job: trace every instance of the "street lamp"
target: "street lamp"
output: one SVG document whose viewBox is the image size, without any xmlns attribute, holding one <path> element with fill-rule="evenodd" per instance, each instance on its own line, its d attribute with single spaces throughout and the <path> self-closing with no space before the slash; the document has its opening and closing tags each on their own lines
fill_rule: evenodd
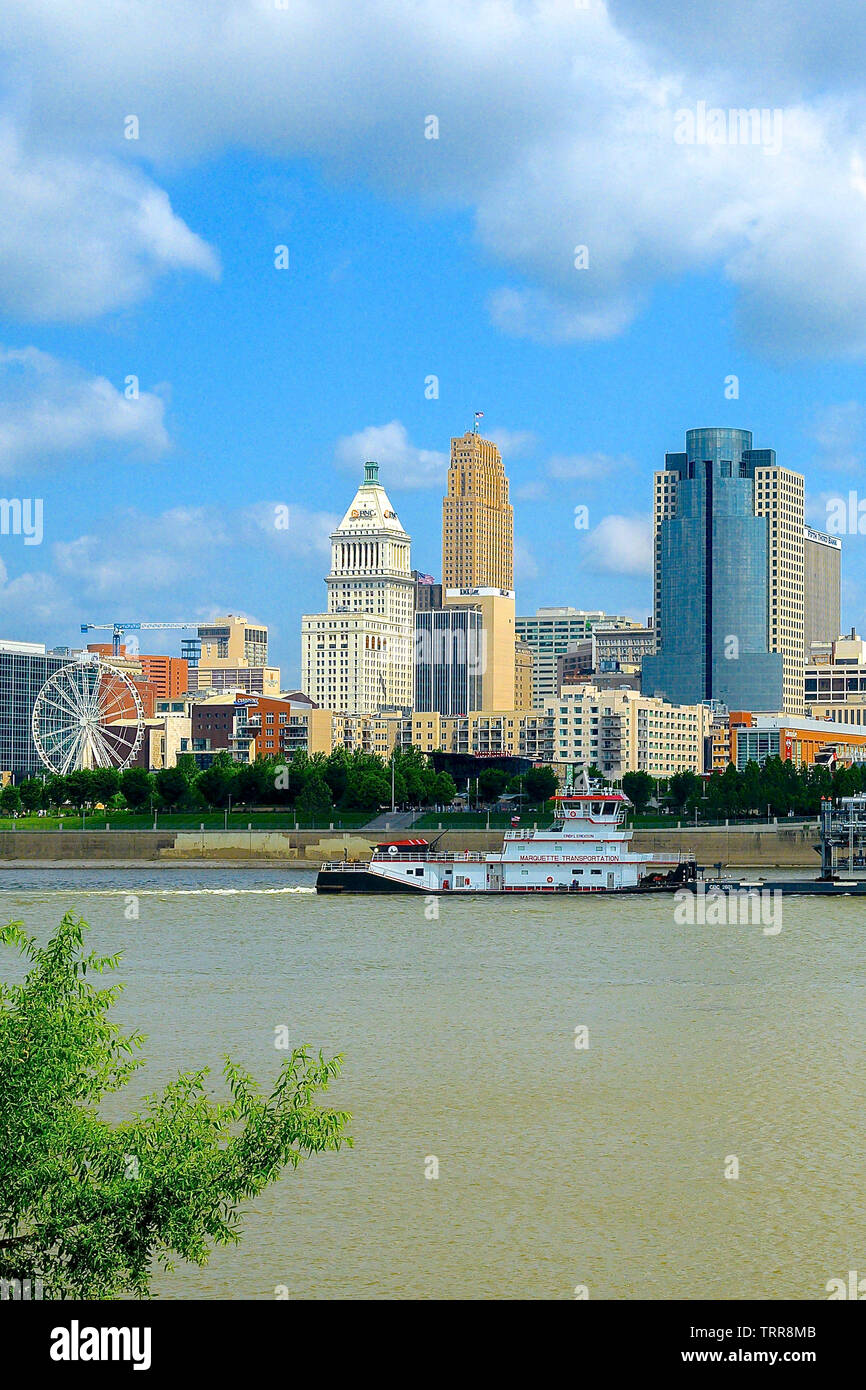
<svg viewBox="0 0 866 1390">
<path fill-rule="evenodd" d="M 228 828 L 228 817 L 231 811 L 231 793 L 228 796 L 228 805 L 224 812 L 224 829 L 227 830 Z"/>
</svg>

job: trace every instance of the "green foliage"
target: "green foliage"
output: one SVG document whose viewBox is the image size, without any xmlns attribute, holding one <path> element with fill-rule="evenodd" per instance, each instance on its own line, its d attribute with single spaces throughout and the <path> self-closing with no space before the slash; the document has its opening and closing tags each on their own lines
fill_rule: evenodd
<svg viewBox="0 0 866 1390">
<path fill-rule="evenodd" d="M 121 774 L 120 785 L 122 794 L 128 806 L 134 811 L 148 806 L 151 798 L 154 793 L 154 784 L 151 774 L 141 767 L 130 767 Z"/>
<path fill-rule="evenodd" d="M 488 767 L 481 772 L 477 780 L 479 794 L 484 801 L 495 801 L 502 795 L 509 780 L 508 775 L 504 770 L 494 767 Z"/>
<path fill-rule="evenodd" d="M 530 802 L 539 803 L 548 801 L 556 792 L 558 784 L 556 774 L 551 767 L 530 767 L 524 777 L 524 784 L 525 792 Z"/>
<path fill-rule="evenodd" d="M 177 808 L 186 802 L 189 791 L 189 784 L 182 770 L 176 767 L 159 768 L 154 777 L 155 785 L 161 804 L 170 810 Z"/>
<path fill-rule="evenodd" d="M 645 771 L 627 772 L 622 779 L 622 788 L 633 804 L 635 812 L 639 814 L 643 812 L 648 804 L 654 792 L 654 779 Z"/>
<path fill-rule="evenodd" d="M 313 775 L 307 780 L 296 802 L 296 807 L 299 812 L 311 816 L 320 815 L 325 813 L 331 809 L 332 803 L 330 788 L 322 776 Z"/>
<path fill-rule="evenodd" d="M 109 804 L 120 788 L 120 773 L 115 767 L 93 768 L 89 773 L 91 797 L 93 803 Z"/>
<path fill-rule="evenodd" d="M 238 1242 L 241 1205 L 256 1196 L 288 1166 L 296 1167 L 304 1156 L 353 1143 L 344 1133 L 348 1114 L 319 1106 L 317 1097 L 339 1073 L 342 1058 L 314 1057 L 306 1048 L 295 1049 L 287 1059 L 272 1090 L 266 1095 L 227 1057 L 223 1071 L 229 1097 L 218 1103 L 206 1095 L 208 1068 L 182 1074 L 160 1094 L 148 1097 L 140 1113 L 115 1126 L 98 1115 L 101 1097 L 121 1089 L 140 1065 L 141 1035 L 123 1035 L 107 1015 L 122 987 L 97 985 L 93 979 L 117 968 L 118 956 L 100 957 L 83 949 L 85 923 L 68 913 L 44 948 L 15 922 L 0 930 L 0 942 L 17 948 L 31 964 L 23 984 L 0 984 L 0 1278 L 42 1278 L 45 1297 L 95 1299 L 147 1296 L 154 1265 L 170 1270 L 172 1255 L 204 1265 L 213 1247 Z"/>
<path fill-rule="evenodd" d="M 21 793 L 17 785 L 10 783 L 4 786 L 0 792 L 0 810 L 8 814 L 19 811 L 22 803 Z"/>
<path fill-rule="evenodd" d="M 42 808 L 44 801 L 44 788 L 41 779 L 33 778 L 21 782 L 20 790 L 22 807 L 26 813 L 32 813 Z"/>
<path fill-rule="evenodd" d="M 196 784 L 196 789 L 203 797 L 207 805 L 220 808 L 227 807 L 230 798 L 234 801 L 238 800 L 237 789 L 238 764 L 233 761 L 228 751 L 222 751 L 215 756 L 209 767 L 199 774 Z"/>
<path fill-rule="evenodd" d="M 450 773 L 444 771 L 437 774 L 433 781 L 431 800 L 440 805 L 450 805 L 457 793 L 456 783 Z"/>
</svg>

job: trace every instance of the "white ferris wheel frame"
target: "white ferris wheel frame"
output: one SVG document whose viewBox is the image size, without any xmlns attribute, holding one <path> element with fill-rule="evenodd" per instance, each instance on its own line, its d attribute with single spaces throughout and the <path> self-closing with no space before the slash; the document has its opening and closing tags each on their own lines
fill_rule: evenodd
<svg viewBox="0 0 866 1390">
<path fill-rule="evenodd" d="M 129 766 L 141 746 L 144 735 L 144 710 L 138 689 L 124 672 L 101 659 L 89 661 L 72 661 L 54 671 L 43 684 L 36 697 L 31 720 L 32 737 L 40 759 L 50 772 L 61 775 L 84 768 L 112 767 L 122 770 Z M 121 714 L 129 722 L 119 727 L 109 717 Z"/>
</svg>

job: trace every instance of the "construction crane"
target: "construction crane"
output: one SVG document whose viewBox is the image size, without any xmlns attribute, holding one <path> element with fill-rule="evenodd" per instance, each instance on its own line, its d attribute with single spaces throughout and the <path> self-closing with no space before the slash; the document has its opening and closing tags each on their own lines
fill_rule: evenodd
<svg viewBox="0 0 866 1390">
<path fill-rule="evenodd" d="M 198 628 L 199 622 L 186 622 L 165 623 L 157 622 L 139 622 L 107 623 L 99 624 L 81 623 L 81 633 L 85 634 L 91 631 L 108 630 L 112 632 L 112 654 L 118 657 L 125 633 L 129 631 L 152 630 L 182 630 L 192 628 Z"/>
</svg>

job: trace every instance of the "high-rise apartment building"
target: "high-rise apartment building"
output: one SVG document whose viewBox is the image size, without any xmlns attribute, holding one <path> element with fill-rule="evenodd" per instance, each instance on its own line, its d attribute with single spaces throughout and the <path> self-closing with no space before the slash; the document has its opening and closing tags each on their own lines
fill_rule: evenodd
<svg viewBox="0 0 866 1390">
<path fill-rule="evenodd" d="M 513 590 L 513 509 L 509 501 L 509 486 L 499 450 L 493 442 L 483 439 L 477 432 L 470 432 L 452 440 L 446 496 L 443 501 L 443 554 L 442 581 L 444 589 L 484 587 Z"/>
<path fill-rule="evenodd" d="M 481 615 L 483 637 L 481 702 L 479 707 L 488 710 L 513 710 L 515 706 L 516 657 L 515 640 L 515 595 L 511 590 L 482 586 L 444 590 L 445 610 L 453 606 L 476 609 Z"/>
<path fill-rule="evenodd" d="M 328 611 L 302 617 L 302 688 L 318 706 L 340 713 L 369 714 L 387 706 L 411 706 L 413 695 L 413 626 L 415 585 L 411 568 L 410 541 L 378 477 L 378 463 L 367 462 L 364 479 L 339 526 L 331 535 L 331 569 L 327 577 Z"/>
<path fill-rule="evenodd" d="M 198 641 L 200 645 L 199 663 L 207 668 L 254 666 L 268 666 L 268 628 L 260 624 L 253 624 L 245 617 L 230 614 L 198 626 Z"/>
<path fill-rule="evenodd" d="M 519 639 L 515 643 L 515 708 L 519 710 L 531 710 L 534 706 L 533 679 L 533 653 L 531 647 L 525 642 Z"/>
<path fill-rule="evenodd" d="M 576 643 L 589 637 L 597 623 L 608 628 L 641 628 L 626 617 L 613 617 L 601 611 L 586 611 L 567 606 L 539 608 L 534 616 L 517 616 L 515 623 L 517 639 L 529 645 L 533 653 L 533 702 L 536 708 L 542 708 L 546 700 L 558 697 L 557 676 L 557 659 Z"/>
<path fill-rule="evenodd" d="M 686 452 L 666 454 L 664 471 L 655 478 L 655 610 L 656 654 L 643 658 L 642 692 L 684 705 L 713 700 L 738 710 L 778 711 L 783 708 L 783 659 L 788 658 L 786 689 L 790 700 L 802 709 L 802 664 L 797 688 L 794 682 L 796 640 L 802 645 L 802 605 L 798 612 L 791 592 L 799 572 L 802 593 L 802 538 L 798 556 L 795 532 L 798 522 L 802 537 L 802 492 L 790 470 L 777 469 L 773 450 L 753 450 L 750 431 L 716 428 L 687 431 Z M 780 649 L 770 649 L 771 618 L 773 638 Z"/>
<path fill-rule="evenodd" d="M 485 660 L 485 639 L 482 614 L 478 608 L 450 606 L 441 609 L 415 610 L 414 709 L 420 711 L 434 711 L 444 715 L 464 714 L 482 707 Z"/>
<path fill-rule="evenodd" d="M 783 659 L 783 691 L 782 710 L 792 714 L 803 714 L 804 648 L 804 479 L 802 475 L 776 466 L 774 451 L 754 451 L 768 454 L 768 462 L 754 469 L 755 514 L 766 517 L 768 525 L 768 644 L 771 651 L 781 652 Z"/>
<path fill-rule="evenodd" d="M 48 652 L 43 644 L 0 640 L 0 772 L 11 773 L 16 780 L 45 771 L 33 740 L 31 725 L 33 709 L 40 690 L 47 679 L 72 658 L 68 655 L 58 655 Z"/>
<path fill-rule="evenodd" d="M 804 649 L 807 663 L 813 643 L 834 643 L 839 636 L 841 629 L 841 539 L 806 526 L 804 530 Z"/>
</svg>

